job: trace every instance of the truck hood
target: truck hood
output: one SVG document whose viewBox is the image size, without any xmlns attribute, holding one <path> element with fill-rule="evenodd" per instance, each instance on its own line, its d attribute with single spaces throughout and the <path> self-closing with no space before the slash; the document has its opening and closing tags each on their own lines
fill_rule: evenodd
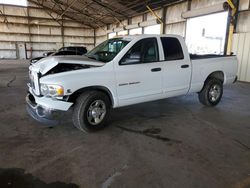
<svg viewBox="0 0 250 188">
<path fill-rule="evenodd" d="M 102 66 L 106 63 L 104 63 L 93 59 L 91 59 L 85 56 L 51 56 L 42 59 L 36 63 L 32 65 L 31 65 L 30 69 L 35 70 L 33 71 L 39 72 L 43 75 L 59 64 L 72 64 L 87 65 L 95 67 Z"/>
</svg>

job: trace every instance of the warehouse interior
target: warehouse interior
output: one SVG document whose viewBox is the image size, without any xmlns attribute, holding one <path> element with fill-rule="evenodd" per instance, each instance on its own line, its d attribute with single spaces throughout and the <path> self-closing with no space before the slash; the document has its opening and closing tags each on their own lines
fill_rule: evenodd
<svg viewBox="0 0 250 188">
<path fill-rule="evenodd" d="M 41 55 L 46 51 L 56 50 L 63 46 L 81 45 L 86 46 L 89 50 L 110 37 L 119 36 L 130 34 L 177 34 L 185 37 L 189 47 L 198 48 L 200 53 L 204 47 L 208 49 L 202 53 L 224 53 L 229 47 L 229 51 L 234 53 L 239 58 L 239 81 L 250 82 L 249 49 L 249 33 L 250 31 L 249 0 L 241 0 L 236 3 L 234 8 L 238 7 L 238 10 L 231 22 L 234 26 L 234 30 L 232 35 L 232 39 L 228 39 L 230 25 L 227 21 L 232 13 L 227 13 L 231 8 L 229 4 L 225 6 L 226 1 L 222 0 L 216 1 L 211 0 L 195 1 L 149 1 L 147 7 L 143 1 L 133 1 L 124 3 L 115 1 L 110 2 L 88 1 L 70 1 L 65 3 L 64 1 L 28 1 L 24 0 L 18 1 L 20 5 L 14 5 L 8 4 L 8 0 L 0 6 L 1 21 L 0 42 L 0 59 L 27 59 Z M 207 20 L 201 22 L 206 23 L 202 28 L 193 30 L 199 32 L 203 29 L 208 31 L 207 36 L 200 36 L 210 41 L 210 47 L 205 47 L 198 43 L 192 36 L 193 20 L 198 17 L 201 19 L 210 19 L 210 27 Z M 220 23 L 216 17 L 216 13 L 224 13 L 224 17 Z M 213 27 L 213 19 L 217 20 L 216 30 Z M 230 47 L 225 46 L 230 40 Z M 214 47 L 219 49 L 213 52 Z M 216 34 L 210 30 L 219 32 Z M 222 27 L 218 29 L 218 24 Z M 192 52 L 196 52 L 194 48 Z"/>
<path fill-rule="evenodd" d="M 13 188 L 24 187 L 56 187 L 60 188 L 95 187 L 159 187 L 246 188 L 250 187 L 250 41 L 250 0 L 130 0 L 126 1 L 116 0 L 0 0 L 0 108 L 0 187 L 6 187 L 11 184 Z M 124 107 L 113 112 L 108 128 L 96 133 L 84 134 L 76 130 L 70 121 L 65 121 L 59 126 L 42 126 L 29 117 L 25 109 L 25 98 L 27 90 L 29 59 L 43 56 L 45 52 L 54 51 L 66 46 L 84 46 L 89 51 L 108 39 L 121 36 L 142 34 L 175 34 L 183 37 L 191 54 L 203 54 L 236 55 L 238 62 L 238 83 L 225 87 L 222 103 L 215 108 L 205 108 L 198 103 L 196 94 L 171 98 L 163 100 Z"/>
</svg>

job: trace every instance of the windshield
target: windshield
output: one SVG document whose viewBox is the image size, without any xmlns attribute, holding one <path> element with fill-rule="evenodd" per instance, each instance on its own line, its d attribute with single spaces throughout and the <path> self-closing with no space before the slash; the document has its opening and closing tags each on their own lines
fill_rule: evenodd
<svg viewBox="0 0 250 188">
<path fill-rule="evenodd" d="M 123 38 L 114 38 L 116 39 L 111 39 L 107 40 L 96 47 L 92 50 L 86 54 L 86 56 L 92 59 L 93 59 L 104 62 L 108 62 L 114 59 L 117 54 L 127 45 L 130 41 L 122 39 Z"/>
</svg>

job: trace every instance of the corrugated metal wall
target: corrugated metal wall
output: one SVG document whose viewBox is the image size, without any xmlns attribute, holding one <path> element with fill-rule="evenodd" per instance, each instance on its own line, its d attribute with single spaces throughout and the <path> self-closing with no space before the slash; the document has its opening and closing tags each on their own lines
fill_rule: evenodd
<svg viewBox="0 0 250 188">
<path fill-rule="evenodd" d="M 182 18 L 182 13 L 187 11 L 188 9 L 188 2 L 183 2 L 185 3 L 181 3 L 171 6 L 167 7 L 166 12 L 166 18 L 165 33 L 168 34 L 175 34 L 180 35 L 184 37 L 185 36 L 186 24 L 186 20 Z"/>
<path fill-rule="evenodd" d="M 237 27 L 236 28 L 236 33 L 234 34 L 233 41 L 232 51 L 236 56 L 237 54 L 238 64 L 238 76 L 240 81 L 250 82 L 250 17 L 249 4 L 249 0 L 240 0 L 240 11 L 238 19 Z"/>
<path fill-rule="evenodd" d="M 61 23 L 63 20 L 63 26 L 53 19 L 47 12 L 40 8 L 35 5 L 31 4 L 29 8 L 25 7 L 16 6 L 10 5 L 0 5 L 0 11 L 3 13 L 0 17 L 0 59 L 6 59 L 25 58 L 25 45 L 28 58 L 32 57 L 41 56 L 44 51 L 53 51 L 58 49 L 64 45 L 77 45 L 86 46 L 90 51 L 94 46 L 94 29 L 90 29 L 80 23 L 71 20 L 66 18 L 60 19 L 59 20 Z M 59 15 L 54 14 L 53 17 L 57 19 Z"/>
<path fill-rule="evenodd" d="M 250 33 L 236 33 L 235 35 L 234 33 L 233 43 L 233 47 L 232 51 L 237 55 L 238 61 L 238 76 L 240 81 L 243 81 L 250 82 Z"/>
</svg>

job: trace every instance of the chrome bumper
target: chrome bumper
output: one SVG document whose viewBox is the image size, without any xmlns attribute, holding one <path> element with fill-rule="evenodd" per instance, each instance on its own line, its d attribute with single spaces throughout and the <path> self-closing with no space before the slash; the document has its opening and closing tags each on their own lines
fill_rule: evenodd
<svg viewBox="0 0 250 188">
<path fill-rule="evenodd" d="M 68 111 L 69 109 L 73 104 L 74 103 L 67 102 L 65 101 L 55 100 L 51 98 L 43 97 L 36 96 L 33 91 L 29 84 L 28 85 L 28 89 L 30 94 L 34 97 L 35 103 L 36 103 L 40 106 L 42 106 L 47 109 L 51 109 L 63 111 Z"/>
<path fill-rule="evenodd" d="M 43 107 L 38 105 L 35 101 L 35 98 L 31 95 L 33 94 L 28 93 L 26 97 L 26 109 L 29 114 L 31 117 L 39 122 L 51 125 L 56 125 L 59 123 L 60 111 L 49 109 Z"/>
</svg>

